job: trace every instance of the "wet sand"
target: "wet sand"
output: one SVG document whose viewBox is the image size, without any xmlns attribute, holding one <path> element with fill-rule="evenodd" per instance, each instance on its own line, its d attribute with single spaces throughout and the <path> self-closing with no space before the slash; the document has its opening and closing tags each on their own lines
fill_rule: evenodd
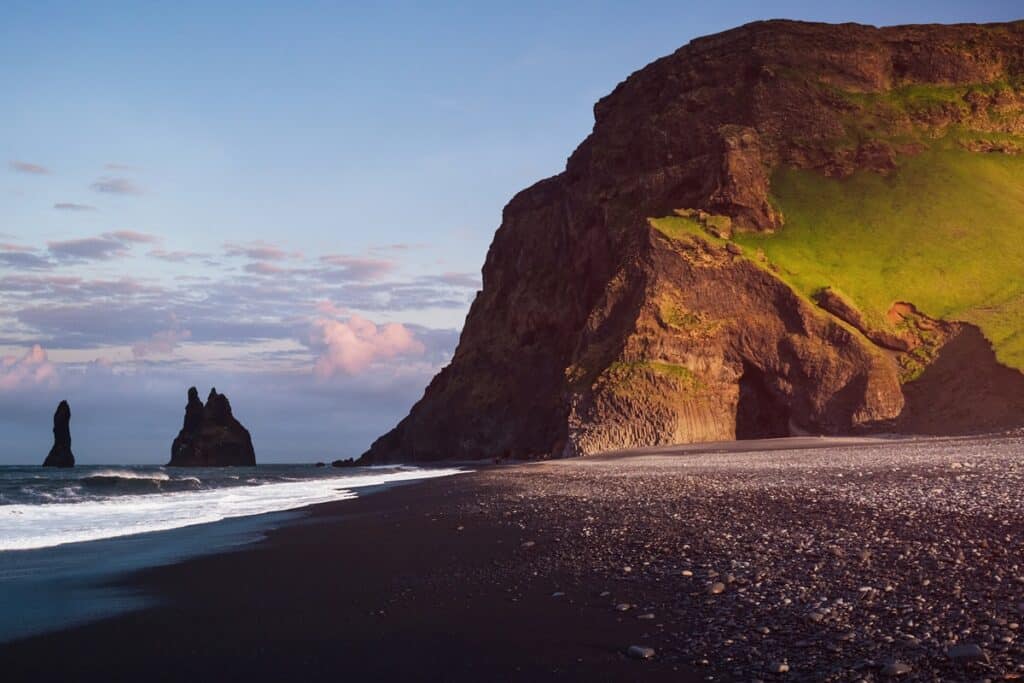
<svg viewBox="0 0 1024 683">
<path fill-rule="evenodd" d="M 901 680 L 1010 680 L 1024 674 L 1024 438 L 828 442 L 813 438 L 779 442 L 692 446 L 496 468 L 396 488 L 359 499 L 314 507 L 304 522 L 277 530 L 256 546 L 135 574 L 130 585 L 161 600 L 157 607 L 0 647 L 5 679 L 308 680 L 878 680 L 898 675 Z M 639 661 L 625 655 L 631 644 L 652 648 L 653 658 Z"/>
</svg>

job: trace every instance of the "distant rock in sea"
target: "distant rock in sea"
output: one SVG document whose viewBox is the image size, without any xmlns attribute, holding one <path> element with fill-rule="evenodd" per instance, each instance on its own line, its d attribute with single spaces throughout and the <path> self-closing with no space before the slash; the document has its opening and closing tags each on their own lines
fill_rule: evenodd
<svg viewBox="0 0 1024 683">
<path fill-rule="evenodd" d="M 46 467 L 70 468 L 74 466 L 75 460 L 71 448 L 70 423 L 71 414 L 69 404 L 63 399 L 59 404 L 54 414 L 53 425 L 54 443 L 43 464 Z"/>
<path fill-rule="evenodd" d="M 357 466 L 357 461 L 353 458 L 348 458 L 344 459 L 340 459 L 332 461 L 331 465 L 336 468 L 345 467 L 352 467 Z"/>
<path fill-rule="evenodd" d="M 190 387 L 183 426 L 172 446 L 172 455 L 168 466 L 198 467 L 213 466 L 254 466 L 256 462 L 250 434 L 234 417 L 227 397 L 212 388 L 204 407 L 195 387 Z"/>
</svg>

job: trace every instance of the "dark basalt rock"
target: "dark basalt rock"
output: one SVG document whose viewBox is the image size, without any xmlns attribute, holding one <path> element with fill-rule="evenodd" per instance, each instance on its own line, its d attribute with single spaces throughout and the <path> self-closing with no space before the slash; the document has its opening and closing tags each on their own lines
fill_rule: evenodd
<svg viewBox="0 0 1024 683">
<path fill-rule="evenodd" d="M 352 467 L 357 466 L 356 460 L 352 458 L 345 459 L 340 459 L 332 461 L 331 465 L 336 468 L 345 467 Z"/>
<path fill-rule="evenodd" d="M 65 468 L 74 467 L 75 459 L 71 450 L 70 421 L 71 414 L 69 404 L 62 400 L 55 411 L 53 422 L 54 443 L 42 466 Z"/>
<path fill-rule="evenodd" d="M 172 455 L 168 466 L 202 467 L 207 466 L 254 466 L 256 462 L 250 434 L 234 417 L 227 397 L 212 388 L 205 406 L 199 398 L 196 388 L 189 389 L 183 427 L 172 445 Z"/>
<path fill-rule="evenodd" d="M 915 130 L 937 139 L 954 130 L 1024 134 L 1024 93 L 1017 85 L 1024 70 L 1024 24 L 876 27 L 769 20 L 696 40 L 633 74 L 595 105 L 594 130 L 570 157 L 564 171 L 519 193 L 507 204 L 482 269 L 483 286 L 469 310 L 453 360 L 433 379 L 407 417 L 362 455 L 360 464 L 494 458 L 525 459 L 584 455 L 625 448 L 799 434 L 843 434 L 890 428 L 906 402 L 899 372 L 890 355 L 909 345 L 898 337 L 865 336 L 849 328 L 853 310 L 820 308 L 797 295 L 779 275 L 742 250 L 703 239 L 675 239 L 650 226 L 649 217 L 716 215 L 715 233 L 785 230 L 785 219 L 771 199 L 771 177 L 778 168 L 798 168 L 833 177 L 892 172 L 898 157 L 916 150 L 896 142 Z M 909 86 L 969 88 L 963 103 L 892 111 L 871 121 L 874 138 L 852 147 L 848 142 L 852 102 L 866 94 L 881 99 Z M 958 403 L 941 420 L 945 434 L 969 431 L 982 422 L 976 395 L 961 396 L 946 388 Z"/>
</svg>

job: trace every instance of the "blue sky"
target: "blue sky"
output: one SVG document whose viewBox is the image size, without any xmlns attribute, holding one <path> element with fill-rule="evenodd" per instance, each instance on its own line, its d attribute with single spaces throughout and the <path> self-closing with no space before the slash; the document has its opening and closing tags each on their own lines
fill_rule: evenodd
<svg viewBox="0 0 1024 683">
<path fill-rule="evenodd" d="M 0 267 L 0 456 L 0 463 L 41 461 L 49 446 L 49 420 L 58 399 L 72 401 L 75 449 L 81 462 L 163 462 L 180 421 L 188 384 L 225 391 L 255 436 L 258 457 L 266 461 L 323 459 L 357 454 L 406 412 L 432 374 L 447 361 L 478 282 L 480 266 L 505 202 L 518 190 L 558 171 L 592 126 L 592 104 L 631 72 L 697 37 L 757 19 L 779 17 L 878 24 L 1010 20 L 1023 14 L 1013 2 L 861 2 L 847 6 L 810 2 L 372 3 L 141 3 L 4 2 L 0 16 Z"/>
</svg>

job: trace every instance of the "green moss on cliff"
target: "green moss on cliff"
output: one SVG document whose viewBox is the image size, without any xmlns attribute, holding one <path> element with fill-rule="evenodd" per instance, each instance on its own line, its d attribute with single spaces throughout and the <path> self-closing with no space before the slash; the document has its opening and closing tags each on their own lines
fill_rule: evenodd
<svg viewBox="0 0 1024 683">
<path fill-rule="evenodd" d="M 773 235 L 741 233 L 734 240 L 752 249 L 761 249 L 791 285 L 808 295 L 825 286 L 839 287 L 864 314 L 867 324 L 881 328 L 891 325 L 885 315 L 895 300 L 910 301 L 931 317 L 963 320 L 977 324 L 994 345 L 999 361 L 1024 370 L 1024 156 L 971 153 L 958 148 L 957 140 L 947 139 L 926 152 L 901 159 L 897 169 L 886 175 L 862 170 L 845 179 L 829 178 L 810 170 L 780 169 L 773 175 L 772 192 L 787 219 L 784 229 Z"/>
<path fill-rule="evenodd" d="M 677 390 L 691 394 L 699 392 L 704 386 L 700 379 L 686 366 L 662 361 L 651 361 L 624 362 L 620 361 L 612 363 L 602 375 L 614 392 L 622 396 L 630 396 L 640 392 L 647 393 L 651 379 L 668 380 Z"/>
</svg>

